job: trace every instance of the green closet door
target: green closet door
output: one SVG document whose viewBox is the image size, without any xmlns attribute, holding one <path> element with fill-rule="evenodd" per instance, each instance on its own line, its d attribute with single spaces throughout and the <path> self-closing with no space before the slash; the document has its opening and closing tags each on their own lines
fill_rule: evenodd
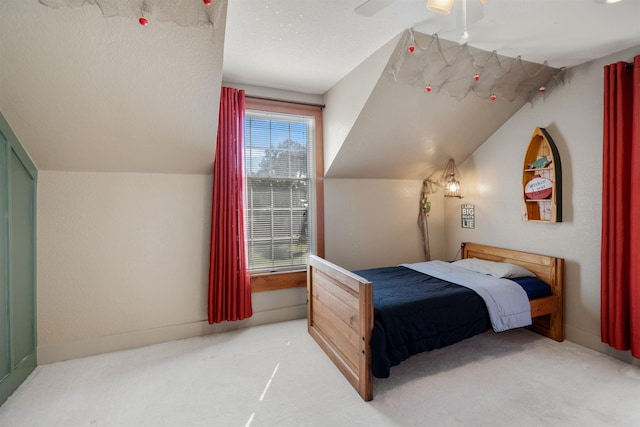
<svg viewBox="0 0 640 427">
<path fill-rule="evenodd" d="M 0 384 L 6 381 L 11 371 L 10 361 L 9 330 L 9 321 L 8 298 L 9 293 L 8 252 L 7 248 L 8 244 L 8 237 L 7 233 L 8 229 L 7 202 L 7 187 L 8 175 L 7 164 L 8 142 L 0 128 Z M 0 394 L 0 404 L 4 400 L 2 394 Z"/>
<path fill-rule="evenodd" d="M 10 396 L 34 369 L 36 365 L 36 217 L 35 213 L 37 172 L 33 164 L 4 119 L 0 113 L 0 316 L 0 405 Z"/>
<path fill-rule="evenodd" d="M 16 153 L 12 150 L 10 162 L 10 189 L 11 193 L 10 212 L 10 290 L 9 304 L 10 308 L 10 331 L 12 339 L 12 360 L 14 364 L 13 369 L 19 369 L 21 363 L 35 352 L 36 341 L 35 330 L 35 260 L 35 226 L 34 207 L 35 182 L 28 170 Z"/>
</svg>

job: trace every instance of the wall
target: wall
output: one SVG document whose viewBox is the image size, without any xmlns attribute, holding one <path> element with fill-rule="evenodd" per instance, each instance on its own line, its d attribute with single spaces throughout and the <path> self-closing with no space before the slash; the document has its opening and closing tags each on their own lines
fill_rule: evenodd
<svg viewBox="0 0 640 427">
<path fill-rule="evenodd" d="M 207 322 L 208 245 L 210 225 L 211 175 L 58 172 L 40 171 L 38 190 L 37 242 L 38 246 L 38 363 L 45 363 L 246 326 L 305 316 L 305 291 L 299 289 L 257 293 L 253 297 L 254 316 L 248 320 L 210 326 Z"/>
<path fill-rule="evenodd" d="M 288 289 L 253 294 L 254 317 L 245 321 L 211 326 L 206 322 L 207 312 L 208 242 L 210 226 L 211 175 L 148 174 L 144 173 L 94 173 L 41 171 L 38 192 L 38 363 L 45 363 L 264 323 L 304 317 L 306 313 L 306 288 Z M 421 181 L 389 180 L 352 180 L 326 179 L 325 184 L 325 201 L 326 257 L 348 268 L 365 268 L 387 263 L 422 261 L 417 215 Z M 429 221 L 433 258 L 441 258 L 444 234 L 442 223 L 444 204 L 441 196 L 433 195 Z M 225 85 L 245 89 L 247 94 L 315 103 L 322 103 L 318 97 L 225 82 Z"/>
<path fill-rule="evenodd" d="M 206 287 L 211 175 L 54 172 L 40 170 L 38 188 L 38 314 L 39 364 L 233 328 L 305 316 L 305 289 L 286 290 L 254 294 L 254 317 L 248 321 L 214 326 L 206 324 Z M 531 106 L 526 105 L 461 166 L 465 200 L 443 200 L 440 194 L 433 195 L 430 230 L 433 259 L 450 259 L 457 253 L 460 241 L 473 241 L 560 256 L 566 258 L 566 327 L 568 340 L 624 358 L 599 343 L 599 263 L 602 120 L 602 66 L 617 60 L 629 60 L 640 51 L 639 47 L 572 69 L 568 82 Z M 417 220 L 420 180 L 330 179 L 325 180 L 326 258 L 352 269 L 420 260 L 421 255 Z M 546 127 L 558 146 L 563 163 L 565 221 L 560 224 L 522 223 L 520 185 L 522 159 L 535 126 Z M 476 230 L 460 229 L 460 202 L 476 204 Z M 254 95 L 287 98 L 276 92 L 246 88 Z M 302 101 L 319 102 L 318 98 L 300 95 Z"/>
<path fill-rule="evenodd" d="M 640 52 L 640 46 L 570 69 L 567 83 L 555 89 L 544 98 L 525 106 L 463 163 L 460 168 L 464 179 L 465 198 L 462 202 L 476 204 L 476 226 L 474 230 L 460 229 L 460 202 L 448 205 L 445 211 L 447 248 L 451 252 L 463 241 L 473 241 L 527 251 L 544 253 L 565 258 L 566 266 L 565 325 L 567 339 L 585 346 L 630 361 L 627 354 L 614 351 L 600 342 L 600 260 L 603 92 L 603 66 L 618 61 L 629 61 Z M 563 169 L 563 222 L 555 224 L 522 222 L 521 171 L 525 152 L 535 127 L 545 127 L 558 147 Z"/>
<path fill-rule="evenodd" d="M 359 169 L 350 162 L 349 172 L 335 174 L 331 168 L 348 135 L 352 132 L 356 124 L 382 79 L 387 77 L 385 68 L 402 34 L 401 33 L 360 64 L 325 94 L 324 129 L 325 191 L 325 258 L 347 269 L 360 269 L 424 260 L 421 239 L 417 219 L 422 181 L 413 179 L 361 179 L 386 175 L 387 169 L 368 166 Z M 429 218 L 431 253 L 433 259 L 443 258 L 444 229 L 443 224 L 443 200 L 441 194 L 431 196 L 432 208 Z M 372 140 L 364 138 L 364 149 L 356 148 L 356 155 L 349 158 L 366 164 Z M 378 148 L 378 154 L 383 150 L 399 150 L 388 140 L 398 141 L 390 138 L 373 142 Z M 393 122 L 399 121 L 403 114 L 399 113 L 393 116 Z M 364 123 L 372 123 L 371 117 L 365 117 Z M 384 119 L 388 127 L 388 114 Z M 373 129 L 381 130 L 378 125 Z"/>
<path fill-rule="evenodd" d="M 326 258 L 348 269 L 360 269 L 392 265 L 404 262 L 416 262 L 423 261 L 420 233 L 417 223 L 420 193 L 422 182 L 412 180 L 325 179 L 325 226 Z M 432 259 L 443 259 L 442 249 L 444 236 L 443 221 L 444 204 L 441 194 L 430 197 L 432 208 L 429 218 L 429 230 L 431 246 Z"/>
<path fill-rule="evenodd" d="M 252 297 L 254 315 L 248 320 L 211 325 L 207 323 L 207 295 L 212 176 L 207 174 L 98 173 L 41 171 L 38 187 L 38 360 L 40 364 L 171 340 L 306 316 L 306 289 L 301 288 L 255 293 Z M 223 85 L 244 89 L 251 95 L 293 100 L 321 104 L 322 97 L 224 82 Z"/>
<path fill-rule="evenodd" d="M 379 80 L 400 37 L 399 35 L 388 42 L 376 52 L 366 59 L 328 91 L 324 96 L 326 108 L 323 114 L 324 128 L 324 159 L 325 171 L 329 170 L 345 140 L 359 116 L 372 91 Z"/>
</svg>

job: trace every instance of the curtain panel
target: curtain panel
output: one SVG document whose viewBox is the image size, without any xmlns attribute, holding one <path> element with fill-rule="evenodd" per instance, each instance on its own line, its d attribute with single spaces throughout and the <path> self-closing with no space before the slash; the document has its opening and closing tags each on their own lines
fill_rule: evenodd
<svg viewBox="0 0 640 427">
<path fill-rule="evenodd" d="M 640 358 L 640 55 L 631 63 L 620 62 L 606 66 L 604 71 L 603 182 L 601 262 L 601 340 L 617 350 L 630 350 L 633 357 Z"/>
<path fill-rule="evenodd" d="M 252 316 L 250 276 L 247 266 L 247 256 L 245 246 L 245 236 L 243 150 L 243 131 L 245 111 L 245 95 L 243 90 L 223 87 L 221 92 L 216 152 L 214 164 L 213 181 L 209 281 L 208 298 L 208 320 L 210 324 L 243 319 Z"/>
</svg>

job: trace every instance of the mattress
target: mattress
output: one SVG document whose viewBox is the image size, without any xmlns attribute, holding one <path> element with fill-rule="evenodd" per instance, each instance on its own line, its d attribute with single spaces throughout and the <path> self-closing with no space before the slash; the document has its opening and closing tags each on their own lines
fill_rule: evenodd
<svg viewBox="0 0 640 427">
<path fill-rule="evenodd" d="M 371 340 L 372 362 L 372 372 L 375 377 L 384 378 L 390 376 L 390 368 L 418 353 L 445 347 L 483 332 L 491 327 L 488 311 L 482 298 L 471 289 L 430 276 L 402 266 L 395 266 L 354 271 L 355 273 L 373 283 L 374 317 L 374 327 Z M 531 299 L 552 294 L 550 287 L 535 277 L 513 280 L 524 288 Z"/>
</svg>

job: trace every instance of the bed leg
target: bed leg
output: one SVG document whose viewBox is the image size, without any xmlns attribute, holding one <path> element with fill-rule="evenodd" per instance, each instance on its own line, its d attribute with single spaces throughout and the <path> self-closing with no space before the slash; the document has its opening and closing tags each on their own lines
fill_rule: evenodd
<svg viewBox="0 0 640 427">
<path fill-rule="evenodd" d="M 561 313 L 553 313 L 548 315 L 537 317 L 533 319 L 533 324 L 528 329 L 539 334 L 559 342 L 564 341 L 564 334 L 563 319 Z"/>
</svg>

